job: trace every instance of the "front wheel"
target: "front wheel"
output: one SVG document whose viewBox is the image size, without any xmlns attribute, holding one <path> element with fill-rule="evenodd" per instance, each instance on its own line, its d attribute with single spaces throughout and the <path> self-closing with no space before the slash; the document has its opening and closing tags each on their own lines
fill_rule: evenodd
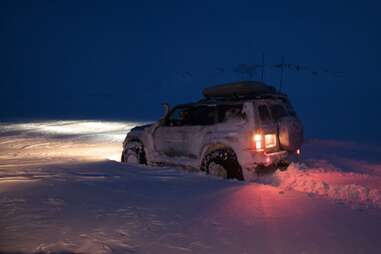
<svg viewBox="0 0 381 254">
<path fill-rule="evenodd" d="M 125 163 L 138 164 L 147 164 L 147 162 L 145 154 L 143 143 L 136 141 L 132 142 L 129 142 L 125 147 L 122 153 L 121 160 L 121 162 Z"/>
<path fill-rule="evenodd" d="M 244 180 L 241 167 L 238 162 L 236 155 L 233 150 L 229 149 L 220 149 L 210 153 L 206 155 L 203 161 L 201 169 L 207 173 L 207 174 L 226 179 L 233 179 Z"/>
</svg>

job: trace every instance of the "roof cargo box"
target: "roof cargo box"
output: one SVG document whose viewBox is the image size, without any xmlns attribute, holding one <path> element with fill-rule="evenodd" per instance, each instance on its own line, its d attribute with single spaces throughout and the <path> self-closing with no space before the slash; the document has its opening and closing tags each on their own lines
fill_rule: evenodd
<svg viewBox="0 0 381 254">
<path fill-rule="evenodd" d="M 203 89 L 203 95 L 207 98 L 214 98 L 235 97 L 233 96 L 240 97 L 248 97 L 267 94 L 273 94 L 277 92 L 273 86 L 269 86 L 262 82 L 256 81 L 238 81 L 240 82 L 228 83 L 214 86 Z"/>
</svg>

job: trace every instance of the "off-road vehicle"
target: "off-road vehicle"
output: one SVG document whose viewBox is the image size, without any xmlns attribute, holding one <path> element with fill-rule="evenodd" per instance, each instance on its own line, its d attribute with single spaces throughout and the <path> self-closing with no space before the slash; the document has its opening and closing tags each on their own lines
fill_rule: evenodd
<svg viewBox="0 0 381 254">
<path fill-rule="evenodd" d="M 272 172 L 278 169 L 285 170 L 291 162 L 299 157 L 303 138 L 303 130 L 302 125 L 289 101 L 287 95 L 277 91 L 274 87 L 257 81 L 241 81 L 207 88 L 203 91 L 204 98 L 194 103 L 178 105 L 170 110 L 167 105 L 164 117 L 155 123 L 133 128 L 127 135 L 123 144 L 122 162 L 157 165 L 174 165 L 201 170 L 209 174 L 226 178 L 249 179 L 263 172 Z"/>
</svg>

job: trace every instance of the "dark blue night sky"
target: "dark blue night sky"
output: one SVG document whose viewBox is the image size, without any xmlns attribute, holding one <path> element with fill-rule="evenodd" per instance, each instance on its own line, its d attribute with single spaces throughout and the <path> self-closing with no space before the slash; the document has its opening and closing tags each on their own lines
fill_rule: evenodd
<svg viewBox="0 0 381 254">
<path fill-rule="evenodd" d="M 5 120 L 13 118 L 86 119 L 157 119 L 163 111 L 159 103 L 166 101 L 172 104 L 191 101 L 200 97 L 202 88 L 208 85 L 248 78 L 233 71 L 240 64 L 261 64 L 261 55 L 264 51 L 266 65 L 279 64 L 283 55 L 286 63 L 301 64 L 318 73 L 317 75 L 309 71 L 286 71 L 284 80 L 285 88 L 304 123 L 307 137 L 331 138 L 381 143 L 381 109 L 380 105 L 381 83 L 381 27 L 380 3 L 368 1 L 231 1 L 15 1 L 0 1 L 0 87 L 0 117 Z M 279 84 L 279 69 L 265 69 L 265 81 L 274 85 Z"/>
</svg>

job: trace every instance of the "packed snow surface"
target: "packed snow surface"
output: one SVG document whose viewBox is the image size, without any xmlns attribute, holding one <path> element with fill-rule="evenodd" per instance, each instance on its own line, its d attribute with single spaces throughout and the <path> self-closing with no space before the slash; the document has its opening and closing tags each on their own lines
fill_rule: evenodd
<svg viewBox="0 0 381 254">
<path fill-rule="evenodd" d="M 197 172 L 191 172 L 181 169 L 148 167 L 123 164 L 119 162 L 123 139 L 128 130 L 139 123 L 128 122 L 81 121 L 47 121 L 35 122 L 0 123 L 0 253 L 381 253 L 381 147 L 333 140 L 310 140 L 303 146 L 303 159 L 301 163 L 291 165 L 288 170 L 259 178 L 254 182 L 244 182 L 223 180 Z"/>
</svg>

